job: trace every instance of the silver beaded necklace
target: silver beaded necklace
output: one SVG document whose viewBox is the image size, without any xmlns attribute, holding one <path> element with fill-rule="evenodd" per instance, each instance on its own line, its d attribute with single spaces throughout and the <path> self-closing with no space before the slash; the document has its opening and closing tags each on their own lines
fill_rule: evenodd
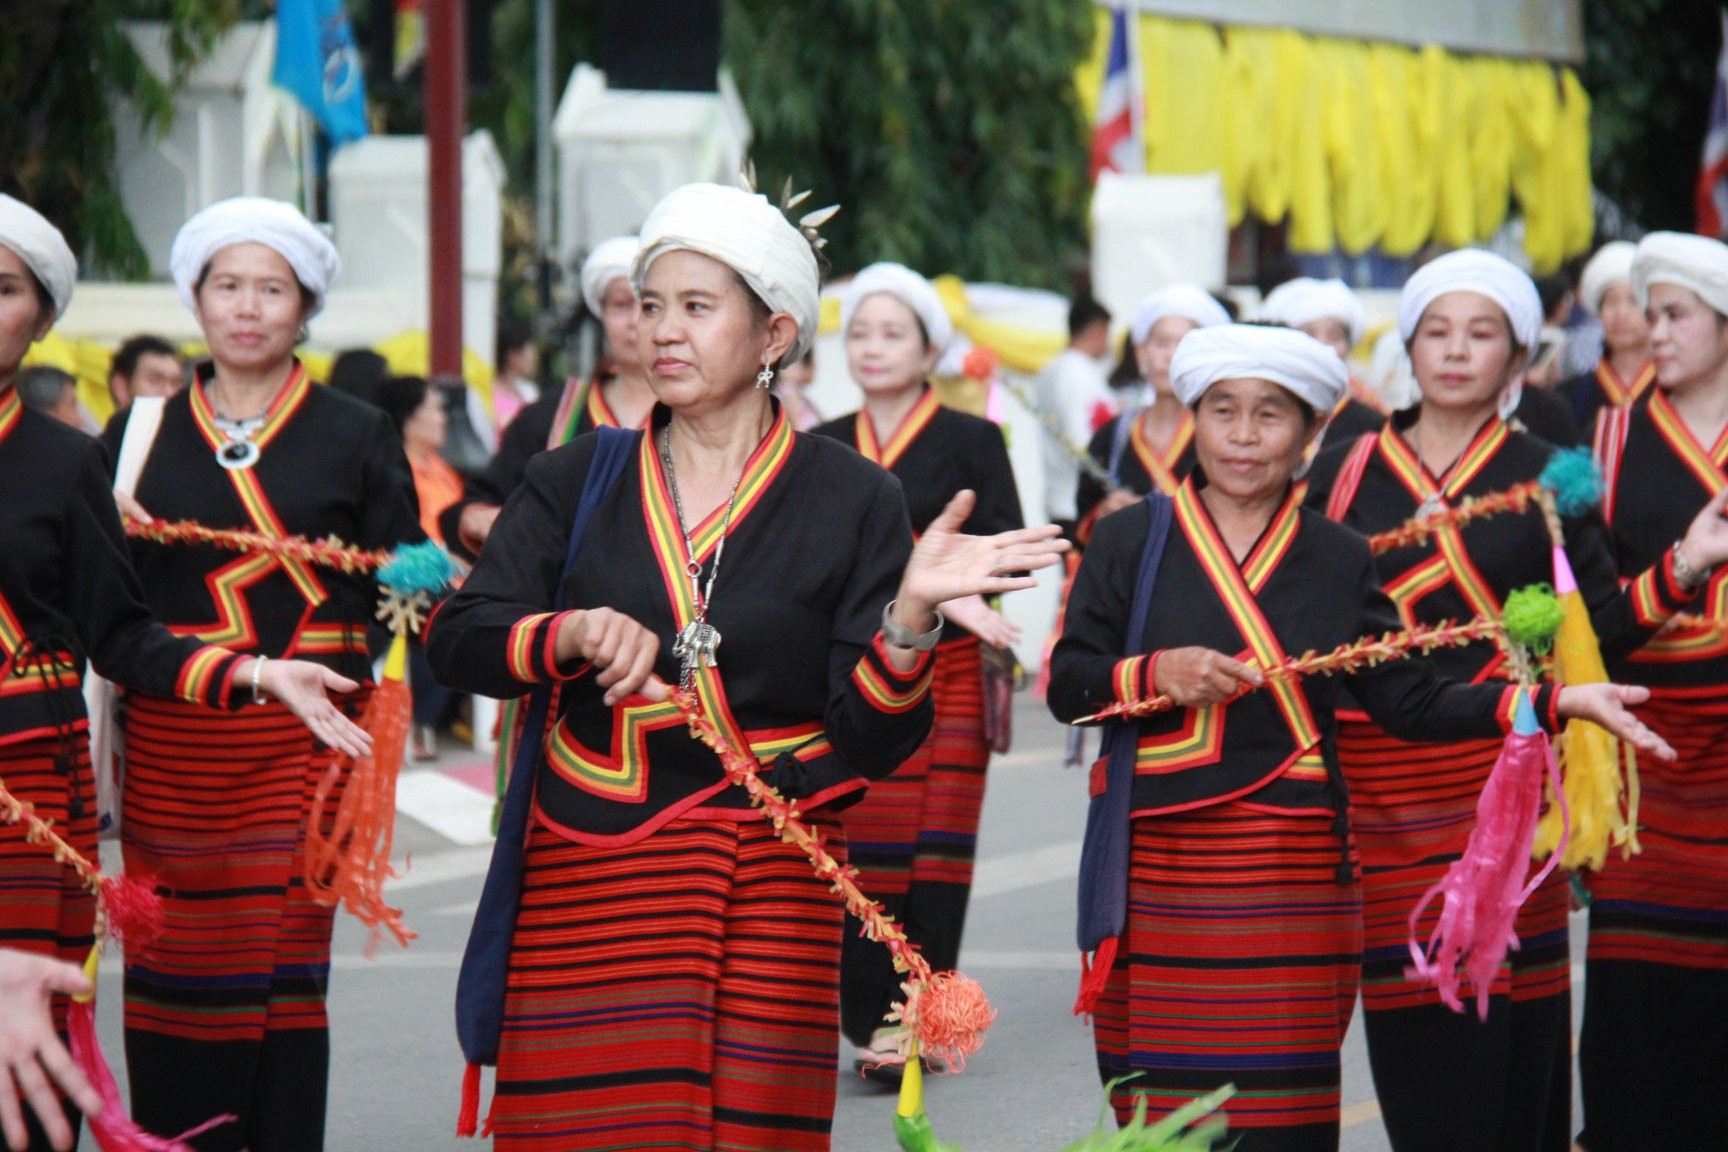
<svg viewBox="0 0 1728 1152">
<path fill-rule="evenodd" d="M 696 558 L 695 551 L 686 523 L 669 443 L 670 425 L 662 430 L 660 451 L 686 552 L 685 573 L 690 581 L 695 610 L 693 617 L 680 631 L 674 643 L 673 653 L 680 661 L 680 687 L 687 692 L 694 690 L 697 661 L 710 668 L 717 667 L 716 651 L 722 640 L 720 632 L 706 620 L 715 582 L 720 568 L 738 490 L 743 478 L 742 471 L 730 491 L 713 560 L 705 586 L 701 582 L 702 565 Z"/>
</svg>

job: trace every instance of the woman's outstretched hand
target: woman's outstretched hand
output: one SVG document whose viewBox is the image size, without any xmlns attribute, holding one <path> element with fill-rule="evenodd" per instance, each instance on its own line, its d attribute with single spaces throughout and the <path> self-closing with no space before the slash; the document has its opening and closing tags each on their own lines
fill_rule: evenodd
<svg viewBox="0 0 1728 1152">
<path fill-rule="evenodd" d="M 1640 750 L 1665 761 L 1674 761 L 1677 755 L 1672 747 L 1631 712 L 1627 706 L 1643 703 L 1650 697 L 1648 688 L 1610 683 L 1579 684 L 1559 688 L 1557 711 L 1562 718 L 1589 720 Z"/>
<path fill-rule="evenodd" d="M 897 598 L 900 607 L 919 617 L 931 616 L 936 605 L 970 596 L 990 596 L 1036 586 L 1030 573 L 1058 563 L 1071 545 L 1060 537 L 1060 528 L 1050 525 L 1014 530 L 987 537 L 967 535 L 959 531 L 975 505 L 975 493 L 962 489 L 924 530 L 905 568 Z"/>
<path fill-rule="evenodd" d="M 330 698 L 330 694 L 346 694 L 358 690 L 359 684 L 321 665 L 306 661 L 269 659 L 259 674 L 259 687 L 286 706 L 319 741 L 356 760 L 371 752 L 372 735 L 339 709 Z M 240 664 L 235 676 L 237 684 L 249 682 L 253 668 L 252 661 Z"/>
<path fill-rule="evenodd" d="M 53 1149 L 72 1149 L 75 1138 L 55 1089 L 56 1084 L 87 1115 L 97 1115 L 103 1103 L 55 1032 L 49 1004 L 54 993 L 85 995 L 93 989 L 78 967 L 44 956 L 0 948 L 0 1126 L 8 1148 L 22 1152 L 30 1146 L 22 1110 L 34 1111 Z"/>
</svg>

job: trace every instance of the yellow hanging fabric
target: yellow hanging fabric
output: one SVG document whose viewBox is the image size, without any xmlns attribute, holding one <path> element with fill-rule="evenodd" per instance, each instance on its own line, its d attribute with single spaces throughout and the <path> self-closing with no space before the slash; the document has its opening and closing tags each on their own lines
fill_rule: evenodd
<svg viewBox="0 0 1728 1152">
<path fill-rule="evenodd" d="M 1368 44 L 1333 39 L 1326 43 L 1330 81 L 1327 111 L 1328 154 L 1332 175 L 1335 226 L 1339 247 L 1354 257 L 1380 241 L 1388 214 L 1381 154 L 1382 141 L 1377 123 Z"/>
<path fill-rule="evenodd" d="M 1225 125 L 1224 50 L 1217 28 L 1210 24 L 1142 15 L 1140 19 L 1148 172 L 1162 174 L 1195 174 L 1223 170 L 1225 162 Z"/>
<path fill-rule="evenodd" d="M 1563 111 L 1558 127 L 1559 166 L 1557 176 L 1558 191 L 1562 201 L 1562 254 L 1568 258 L 1588 249 L 1594 236 L 1595 222 L 1589 149 L 1590 98 L 1575 72 L 1567 67 L 1562 74 Z"/>
<path fill-rule="evenodd" d="M 1273 137 L 1268 132 L 1277 102 L 1277 81 L 1274 42 L 1266 30 L 1241 28 L 1228 30 L 1224 40 L 1223 77 L 1225 128 L 1222 180 L 1229 226 L 1235 227 L 1246 215 L 1252 188 L 1275 149 Z"/>
<path fill-rule="evenodd" d="M 1295 67 L 1289 98 L 1295 112 L 1287 145 L 1291 152 L 1291 185 L 1287 242 L 1292 251 L 1304 253 L 1327 253 L 1333 250 L 1335 243 L 1324 112 L 1325 88 L 1324 59 L 1315 41 L 1296 35 L 1289 48 Z"/>
<path fill-rule="evenodd" d="M 1294 93 L 1298 85 L 1300 35 L 1284 30 L 1245 28 L 1232 30 L 1230 40 L 1241 44 L 1242 52 L 1256 78 L 1252 128 L 1263 136 L 1247 180 L 1247 206 L 1262 220 L 1272 223 L 1282 221 L 1290 209 L 1292 157 L 1289 145 L 1297 112 Z"/>
<path fill-rule="evenodd" d="M 1386 207 L 1380 247 L 1391 256 L 1407 256 L 1416 252 L 1432 227 L 1434 193 L 1430 170 L 1422 161 L 1426 151 L 1418 122 L 1423 82 L 1413 51 L 1391 44 L 1375 44 L 1370 47 L 1369 74 L 1375 132 L 1379 145 L 1381 169 L 1380 202 Z"/>
<path fill-rule="evenodd" d="M 1463 62 L 1431 45 L 1422 50 L 1437 89 L 1436 96 L 1439 108 L 1437 157 L 1436 212 L 1432 241 L 1452 249 L 1470 244 L 1476 237 L 1476 207 L 1471 140 L 1472 118 L 1476 103 L 1475 76 Z"/>
<path fill-rule="evenodd" d="M 1545 64 L 1511 65 L 1512 117 L 1516 137 L 1511 168 L 1512 187 L 1522 210 L 1525 227 L 1525 249 L 1535 275 L 1554 272 L 1563 258 L 1562 215 L 1557 187 L 1556 141 L 1559 116 L 1558 87 L 1551 69 Z"/>
</svg>

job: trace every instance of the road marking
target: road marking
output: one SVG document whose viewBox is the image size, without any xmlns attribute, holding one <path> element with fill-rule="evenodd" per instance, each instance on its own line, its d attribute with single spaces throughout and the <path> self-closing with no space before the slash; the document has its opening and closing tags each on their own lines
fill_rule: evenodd
<svg viewBox="0 0 1728 1152">
<path fill-rule="evenodd" d="M 490 826 L 493 804 L 492 796 L 435 769 L 421 769 L 402 773 L 397 785 L 397 808 L 399 813 L 406 815 L 455 843 L 467 846 L 489 843 L 492 839 Z"/>
<path fill-rule="evenodd" d="M 960 967 L 964 971 L 990 970 L 1071 971 L 1077 975 L 1079 971 L 1079 957 L 1077 952 L 1061 951 L 991 951 L 967 949 L 961 954 Z"/>
<path fill-rule="evenodd" d="M 1070 880 L 1077 876 L 1081 844 L 1077 839 L 988 858 L 977 862 L 972 893 L 973 898 L 984 898 L 1012 893 L 1059 880 Z"/>
<path fill-rule="evenodd" d="M 385 888 L 387 896 L 403 890 L 483 876 L 487 870 L 492 854 L 491 844 L 479 847 L 465 848 L 393 861 L 393 866 L 401 877 L 387 882 Z"/>
<path fill-rule="evenodd" d="M 1340 1128 L 1347 1129 L 1380 1119 L 1382 1113 L 1377 1099 L 1370 1099 L 1342 1108 L 1340 1116 Z"/>
</svg>

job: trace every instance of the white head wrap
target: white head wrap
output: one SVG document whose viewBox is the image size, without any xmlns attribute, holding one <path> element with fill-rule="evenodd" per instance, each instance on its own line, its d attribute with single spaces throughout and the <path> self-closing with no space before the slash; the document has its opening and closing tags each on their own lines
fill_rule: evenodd
<svg viewBox="0 0 1728 1152">
<path fill-rule="evenodd" d="M 1361 341 L 1366 327 L 1365 311 L 1355 293 L 1341 279 L 1321 279 L 1301 277 L 1289 281 L 1273 289 L 1263 301 L 1259 314 L 1260 320 L 1294 328 L 1323 319 L 1336 319 L 1347 326 L 1349 343 L 1353 346 Z"/>
<path fill-rule="evenodd" d="M 1179 284 L 1161 289 L 1144 298 L 1136 308 L 1131 321 L 1131 339 L 1136 346 L 1144 343 L 1159 320 L 1172 315 L 1186 317 L 1202 328 L 1231 323 L 1229 313 L 1207 292 L 1193 285 Z"/>
<path fill-rule="evenodd" d="M 1507 315 L 1515 344 L 1524 349 L 1533 351 L 1539 339 L 1543 313 L 1537 289 L 1528 275 L 1503 258 L 1483 250 L 1463 249 L 1442 255 L 1416 271 L 1407 281 L 1401 293 L 1398 316 L 1400 336 L 1408 344 L 1427 308 L 1439 297 L 1454 292 L 1473 292 L 1491 299 Z"/>
<path fill-rule="evenodd" d="M 1617 240 L 1604 244 L 1586 264 L 1581 274 L 1578 295 L 1580 302 L 1589 313 L 1599 316 L 1603 299 L 1609 287 L 1616 283 L 1630 284 L 1634 257 L 1638 246 L 1630 242 Z"/>
<path fill-rule="evenodd" d="M 884 294 L 892 296 L 911 309 L 921 322 L 932 347 L 940 351 L 949 344 L 953 336 L 952 322 L 931 283 L 921 275 L 901 264 L 886 262 L 879 262 L 866 267 L 857 274 L 848 286 L 841 303 L 840 323 L 842 332 L 848 329 L 853 316 L 864 299 L 871 295 Z"/>
<path fill-rule="evenodd" d="M 1182 404 L 1192 407 L 1212 385 L 1224 379 L 1263 379 L 1286 388 L 1322 415 L 1330 414 L 1348 388 L 1348 371 L 1343 361 L 1331 347 L 1299 331 L 1280 328 L 1233 324 L 1197 329 L 1186 334 L 1177 347 L 1171 365 L 1171 381 Z"/>
<path fill-rule="evenodd" d="M 582 263 L 579 278 L 582 295 L 588 311 L 597 318 L 602 314 L 604 296 L 612 281 L 619 278 L 629 281 L 640 246 L 637 235 L 625 235 L 611 238 L 597 245 Z"/>
<path fill-rule="evenodd" d="M 63 314 L 71 299 L 77 272 L 76 259 L 59 230 L 33 208 L 8 195 L 0 194 L 0 244 L 17 254 L 45 288 L 53 303 L 56 320 Z"/>
<path fill-rule="evenodd" d="M 242 196 L 218 202 L 195 214 L 177 233 L 170 252 L 170 272 L 185 306 L 195 312 L 195 291 L 198 280 L 217 252 L 228 246 L 249 242 L 263 244 L 285 258 L 300 285 L 313 295 L 312 316 L 322 310 L 328 290 L 340 274 L 340 259 L 333 243 L 297 209 L 288 203 L 262 197 Z"/>
<path fill-rule="evenodd" d="M 765 196 L 718 184 L 690 183 L 670 192 L 651 211 L 640 232 L 640 249 L 632 274 L 632 282 L 640 296 L 649 266 L 663 253 L 684 249 L 706 255 L 733 269 L 771 310 L 790 314 L 797 323 L 797 337 L 783 359 L 790 363 L 802 357 L 815 340 L 819 316 L 819 269 L 810 242 Z"/>
<path fill-rule="evenodd" d="M 1694 291 L 1707 305 L 1720 314 L 1728 315 L 1728 245 L 1699 235 L 1669 232 L 1652 232 L 1638 243 L 1631 271 L 1631 280 L 1641 305 L 1647 305 L 1649 285 L 1659 283 L 1674 284 Z"/>
</svg>

